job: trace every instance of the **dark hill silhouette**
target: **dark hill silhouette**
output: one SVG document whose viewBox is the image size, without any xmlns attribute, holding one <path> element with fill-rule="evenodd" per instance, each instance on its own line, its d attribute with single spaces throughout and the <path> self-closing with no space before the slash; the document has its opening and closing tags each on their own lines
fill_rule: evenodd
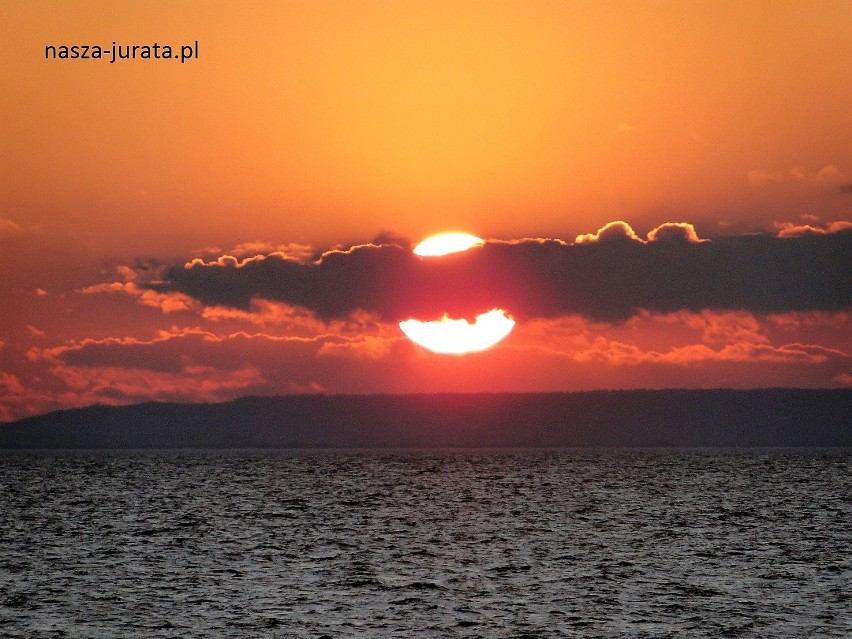
<svg viewBox="0 0 852 639">
<path fill-rule="evenodd" d="M 0 425 L 0 448 L 145 448 L 440 447 L 675 447 L 852 446 L 852 390 L 761 389 L 739 390 L 598 391 L 575 393 L 371 395 L 306 395 L 275 397 L 247 397 L 220 404 L 147 403 L 121 407 L 97 406 L 51 413 Z"/>
</svg>

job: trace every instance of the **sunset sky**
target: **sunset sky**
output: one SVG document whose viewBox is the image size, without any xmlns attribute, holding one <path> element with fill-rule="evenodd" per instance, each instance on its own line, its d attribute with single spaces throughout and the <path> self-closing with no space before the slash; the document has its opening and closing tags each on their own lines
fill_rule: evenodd
<svg viewBox="0 0 852 639">
<path fill-rule="evenodd" d="M 91 403 L 130 403 L 149 400 L 217 401 L 250 394 L 580 390 L 604 388 L 852 386 L 852 1 L 618 2 L 329 2 L 0 2 L 0 421 Z M 509 336 L 490 350 L 462 356 L 433 354 L 409 342 L 397 325 L 406 318 L 435 319 L 444 312 L 469 318 L 501 307 L 518 322 Z M 486 239 L 481 247 L 443 258 L 419 258 L 410 251 L 424 237 L 452 229 Z M 195 46 L 198 59 L 110 59 L 112 44 Z M 48 46 L 95 45 L 108 49 L 102 59 L 51 59 Z"/>
</svg>

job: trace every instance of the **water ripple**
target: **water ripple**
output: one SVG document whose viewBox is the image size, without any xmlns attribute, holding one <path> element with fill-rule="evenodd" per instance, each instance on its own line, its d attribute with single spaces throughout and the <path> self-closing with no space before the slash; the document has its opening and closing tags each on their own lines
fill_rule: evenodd
<svg viewBox="0 0 852 639">
<path fill-rule="evenodd" d="M 852 617 L 846 600 L 852 577 L 852 536 L 849 532 L 852 456 L 849 451 L 451 451 L 416 452 L 363 451 L 62 453 L 0 454 L 0 503 L 4 519 L 0 532 L 0 635 L 11 638 L 68 637 L 393 637 L 846 637 L 852 635 Z"/>
</svg>

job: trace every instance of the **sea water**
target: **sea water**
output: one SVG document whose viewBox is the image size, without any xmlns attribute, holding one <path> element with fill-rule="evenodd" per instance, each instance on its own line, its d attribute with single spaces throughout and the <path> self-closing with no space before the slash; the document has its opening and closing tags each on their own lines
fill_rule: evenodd
<svg viewBox="0 0 852 639">
<path fill-rule="evenodd" d="M 120 452 L 8 452 L 0 454 L 0 637 L 281 637 L 852 637 L 852 450 L 763 450 L 124 451 Z"/>
</svg>

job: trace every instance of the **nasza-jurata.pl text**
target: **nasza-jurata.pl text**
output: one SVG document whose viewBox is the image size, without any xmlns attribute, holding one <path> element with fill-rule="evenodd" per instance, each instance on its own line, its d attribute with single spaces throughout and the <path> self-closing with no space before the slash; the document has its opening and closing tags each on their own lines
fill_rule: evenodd
<svg viewBox="0 0 852 639">
<path fill-rule="evenodd" d="M 114 40 L 110 46 L 105 47 L 95 44 L 51 44 L 45 45 L 45 59 L 52 60 L 108 60 L 111 65 L 119 60 L 179 60 L 182 64 L 189 60 L 197 60 L 199 56 L 199 43 L 196 39 L 193 44 L 182 44 L 173 46 L 156 42 L 149 44 L 119 44 Z"/>
</svg>

